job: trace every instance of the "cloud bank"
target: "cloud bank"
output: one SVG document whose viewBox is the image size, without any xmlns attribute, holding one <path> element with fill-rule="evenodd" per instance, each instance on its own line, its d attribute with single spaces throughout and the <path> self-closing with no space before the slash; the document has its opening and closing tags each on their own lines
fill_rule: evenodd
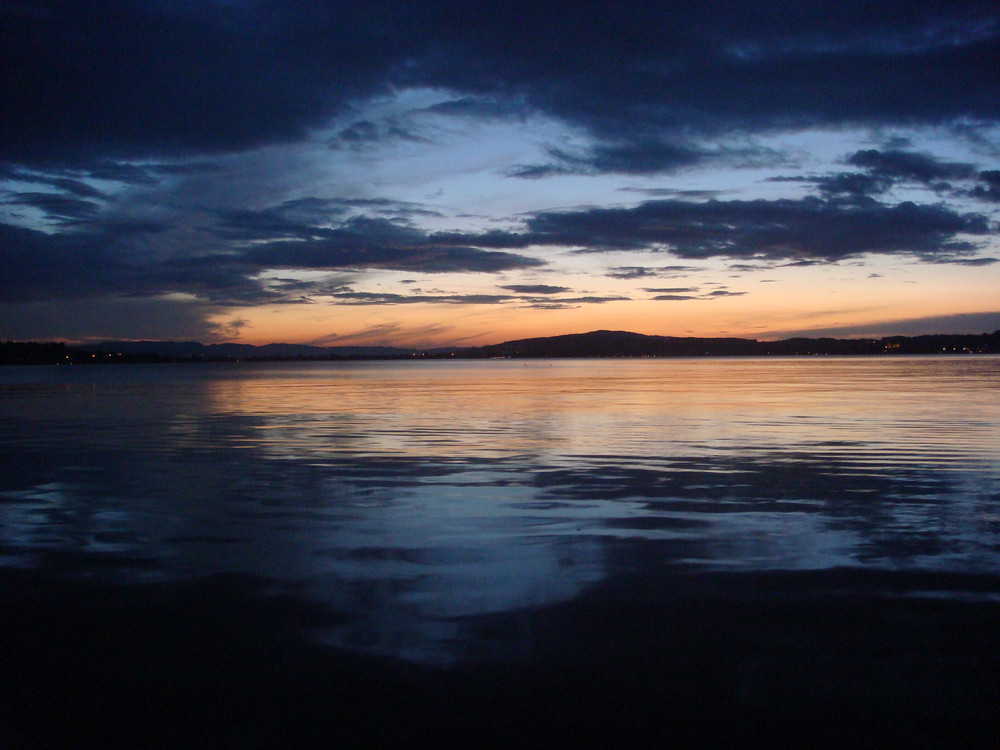
<svg viewBox="0 0 1000 750">
<path fill-rule="evenodd" d="M 653 278 L 683 278 L 718 260 L 734 271 L 892 259 L 990 270 L 997 262 L 997 206 L 1000 202 L 1000 9 L 988 2 L 923 0 L 892 5 L 849 0 L 831 5 L 689 0 L 666 4 L 375 0 L 367 3 L 313 0 L 22 0 L 0 9 L 0 98 L 5 104 L 0 126 L 0 304 L 13 305 L 3 321 L 23 320 L 27 304 L 45 321 L 38 304 L 61 310 L 73 299 L 109 311 L 119 304 L 159 325 L 164 308 L 175 310 L 180 331 L 210 331 L 209 317 L 221 309 L 316 302 L 354 307 L 425 304 L 526 306 L 539 311 L 649 297 L 628 283 Z M 405 289 L 393 274 L 447 276 L 449 288 L 430 294 Z M 678 302 L 699 294 L 669 286 L 654 297 Z M 81 327 L 63 322 L 47 330 L 63 338 Z M 820 147 L 838 137 L 846 144 L 835 154 Z M 570 274 L 590 274 L 587 285 L 569 281 Z"/>
</svg>

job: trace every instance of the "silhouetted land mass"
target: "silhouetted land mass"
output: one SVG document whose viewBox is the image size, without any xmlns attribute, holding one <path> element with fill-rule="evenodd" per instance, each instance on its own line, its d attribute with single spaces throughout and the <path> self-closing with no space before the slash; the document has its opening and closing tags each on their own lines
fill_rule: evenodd
<svg viewBox="0 0 1000 750">
<path fill-rule="evenodd" d="M 232 362 L 245 360 L 278 361 L 345 359 L 393 359 L 413 356 L 417 350 L 388 347 L 324 347 L 290 344 L 272 344 L 261 346 L 242 344 L 220 344 L 206 345 L 196 342 L 150 341 L 128 342 L 105 342 L 93 345 L 73 346 L 61 343 L 0 341 L 0 364 L 13 365 L 194 362 Z"/>
<path fill-rule="evenodd" d="M 978 335 L 959 335 L 943 334 L 912 337 L 900 336 L 877 339 L 796 338 L 777 341 L 762 341 L 738 338 L 702 338 L 654 336 L 618 331 L 597 331 L 588 333 L 514 341 L 462 351 L 461 357 L 644 357 L 817 355 L 855 355 L 969 353 L 1000 353 L 1000 331 Z"/>
<path fill-rule="evenodd" d="M 44 342 L 0 342 L 0 365 L 186 362 L 205 361 L 272 361 L 431 358 L 615 358 L 638 357 L 747 356 L 970 354 L 1000 354 L 1000 329 L 992 333 L 974 334 L 942 334 L 849 339 L 823 338 L 795 338 L 773 341 L 738 338 L 705 338 L 658 336 L 619 331 L 603 331 L 519 340 L 479 347 L 418 350 L 392 347 L 322 347 L 292 344 L 271 344 L 263 346 L 160 341 L 112 342 L 83 346 Z"/>
</svg>

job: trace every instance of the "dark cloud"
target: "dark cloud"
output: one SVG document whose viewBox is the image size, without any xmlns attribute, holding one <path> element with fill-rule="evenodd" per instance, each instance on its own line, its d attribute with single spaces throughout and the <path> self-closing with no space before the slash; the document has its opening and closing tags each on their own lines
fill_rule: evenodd
<svg viewBox="0 0 1000 750">
<path fill-rule="evenodd" d="M 329 230 L 324 225 L 341 218 L 344 212 L 341 208 L 328 202 L 323 201 L 311 205 L 303 211 L 295 211 L 286 205 L 259 210 L 241 209 L 222 210 L 217 212 L 219 222 L 209 230 L 217 236 L 229 240 L 263 240 L 312 239 Z"/>
<path fill-rule="evenodd" d="M 67 178 L 56 177 L 41 180 L 42 182 L 81 198 L 100 198 L 104 195 L 102 191 L 80 180 Z"/>
<path fill-rule="evenodd" d="M 987 235 L 990 226 L 982 215 L 958 213 L 941 205 L 885 204 L 869 199 L 827 200 L 816 198 L 768 201 L 650 201 L 634 207 L 537 213 L 526 218 L 522 232 L 428 233 L 405 220 L 356 215 L 343 218 L 346 202 L 303 199 L 262 210 L 218 213 L 218 225 L 205 228 L 206 236 L 218 238 L 219 248 L 194 254 L 150 253 L 144 249 L 167 226 L 153 222 L 86 223 L 96 206 L 77 197 L 27 194 L 16 199 L 82 225 L 77 231 L 51 234 L 8 226 L 0 226 L 5 265 L 0 300 L 21 301 L 114 294 L 151 297 L 180 291 L 216 305 L 304 302 L 316 295 L 335 294 L 362 304 L 363 296 L 350 297 L 337 282 L 277 283 L 258 279 L 264 270 L 285 269 L 332 272 L 371 269 L 386 269 L 425 273 L 495 272 L 542 267 L 544 260 L 508 251 L 514 248 L 570 247 L 585 252 L 628 250 L 668 252 L 678 258 L 701 259 L 722 257 L 776 264 L 805 264 L 834 262 L 868 253 L 897 254 L 932 263 L 989 264 L 993 259 L 976 257 L 978 247 L 966 238 Z M 554 298 L 568 289 L 543 285 L 510 285 L 505 288 L 537 304 L 586 304 L 611 298 Z M 698 269 L 683 264 L 652 267 L 633 266 L 610 269 L 610 276 L 628 279 L 684 275 Z M 718 292 L 703 296 L 710 298 L 738 293 Z"/>
<path fill-rule="evenodd" d="M 931 259 L 930 262 L 977 267 L 992 265 L 1000 262 L 1000 259 L 993 257 L 963 258 L 948 257 Z"/>
<path fill-rule="evenodd" d="M 365 142 L 370 142 L 379 139 L 379 129 L 375 124 L 369 121 L 358 121 L 338 133 L 338 138 L 342 141 L 350 143 Z"/>
<path fill-rule="evenodd" d="M 975 170 L 972 164 L 941 161 L 927 154 L 896 150 L 881 151 L 872 149 L 857 151 L 846 160 L 848 164 L 869 169 L 869 174 L 873 179 L 886 181 L 907 180 L 933 186 L 955 179 L 969 179 L 975 175 Z"/>
<path fill-rule="evenodd" d="M 959 239 L 962 235 L 985 236 L 991 231 L 987 218 L 979 214 L 957 212 L 942 205 L 886 204 L 871 199 L 827 200 L 811 197 L 800 199 L 692 202 L 667 200 L 647 202 L 632 208 L 599 208 L 571 211 L 536 213 L 526 220 L 524 233 L 491 233 L 487 239 L 493 247 L 566 246 L 585 253 L 629 250 L 664 251 L 683 259 L 729 258 L 795 262 L 836 261 L 865 254 L 894 254 L 915 256 L 925 260 L 963 257 L 975 253 L 976 245 Z"/>
<path fill-rule="evenodd" d="M 523 213 L 518 230 L 435 232 L 416 223 L 437 213 L 424 205 L 381 198 L 309 198 L 315 184 L 291 186 L 280 148 L 265 153 L 259 166 L 230 158 L 244 149 L 295 142 L 319 128 L 332 145 L 351 150 L 398 140 L 421 140 L 420 123 L 459 117 L 445 139 L 477 119 L 525 123 L 554 118 L 569 127 L 537 131 L 550 139 L 543 157 L 510 170 L 516 176 L 676 173 L 690 167 L 777 164 L 785 157 L 753 144 L 763 136 L 809 128 L 878 128 L 882 133 L 935 125 L 985 146 L 999 118 L 1000 12 L 993 2 L 915 0 L 904 7 L 853 0 L 832 4 L 687 0 L 666 4 L 456 0 L 345 2 L 330 0 L 33 0 L 29 12 L 0 13 L 0 174 L 10 183 L 1 200 L 10 220 L 27 224 L 40 214 L 48 233 L 0 224 L 0 300 L 23 306 L 41 300 L 125 298 L 148 302 L 175 293 L 195 295 L 202 306 L 292 303 L 338 294 L 341 303 L 365 304 L 362 294 L 344 286 L 343 272 L 378 268 L 413 273 L 492 273 L 541 267 L 540 253 L 629 251 L 670 254 L 682 263 L 711 258 L 732 258 L 734 270 L 831 263 L 872 253 L 911 257 L 926 262 L 986 266 L 977 243 L 995 230 L 984 216 L 941 204 L 894 203 L 887 197 L 896 184 L 929 188 L 941 198 L 1000 203 L 1000 171 L 937 157 L 900 138 L 848 155 L 843 172 L 802 178 L 817 196 L 782 200 L 717 200 L 721 192 L 674 187 L 634 188 L 656 199 L 631 207 Z M 615 297 L 563 297 L 569 288 L 514 283 L 505 295 L 401 295 L 399 299 L 478 300 L 545 307 L 600 303 Z M 274 192 L 299 198 L 268 206 L 267 189 L 243 184 L 224 210 L 227 170 L 282 175 Z M 612 266 L 606 275 L 620 280 L 682 277 L 700 270 L 692 265 Z M 391 108 L 421 87 L 446 101 L 415 98 L 409 114 Z M 262 279 L 261 273 L 283 269 L 282 279 Z M 410 304 L 383 294 L 383 304 Z M 375 96 L 385 108 L 366 106 Z"/>
<path fill-rule="evenodd" d="M 651 267 L 637 266 L 623 266 L 610 268 L 606 274 L 609 278 L 625 279 L 629 280 L 643 278 L 673 278 L 696 272 L 702 269 L 693 266 L 674 265 L 670 266 Z"/>
<path fill-rule="evenodd" d="M 95 163 L 89 163 L 85 172 L 90 178 L 115 181 L 134 186 L 155 186 L 159 181 L 154 170 L 141 167 L 131 163 L 109 160 L 100 160 Z"/>
<path fill-rule="evenodd" d="M 443 214 L 435 210 L 429 209 L 421 204 L 411 202 L 380 198 L 351 199 L 345 198 L 333 198 L 326 202 L 349 211 L 363 211 L 369 215 L 388 217 L 414 217 L 418 216 L 433 217 L 438 217 Z M 299 201 L 288 202 L 295 205 Z"/>
<path fill-rule="evenodd" d="M 364 120 L 356 122 L 338 132 L 335 138 L 329 144 L 331 148 L 337 148 L 346 147 L 358 149 L 388 141 L 401 140 L 425 143 L 426 139 L 418 135 L 396 118 L 389 118 L 379 122 Z"/>
<path fill-rule="evenodd" d="M 417 216 L 439 216 L 440 214 L 414 203 L 384 199 L 319 198 L 311 197 L 287 201 L 278 205 L 261 209 L 226 209 L 215 212 L 216 224 L 210 229 L 214 235 L 231 240 L 248 240 L 267 241 L 291 239 L 299 240 L 340 238 L 346 243 L 359 243 L 377 240 L 413 240 L 425 235 L 409 226 L 409 218 Z"/>
<path fill-rule="evenodd" d="M 525 106 L 522 102 L 496 97 L 464 97 L 439 103 L 426 108 L 425 112 L 449 116 L 457 116 L 483 118 L 523 119 L 525 112 Z"/>
<path fill-rule="evenodd" d="M 154 174 L 173 176 L 184 176 L 210 173 L 220 171 L 221 167 L 218 163 L 207 161 L 189 161 L 182 163 L 163 163 L 147 165 L 147 169 Z"/>
<path fill-rule="evenodd" d="M 500 288 L 520 294 L 541 294 L 545 295 L 562 293 L 570 291 L 567 287 L 538 284 L 532 285 L 505 285 Z"/>
<path fill-rule="evenodd" d="M 615 301 L 625 301 L 630 298 L 618 296 L 608 297 L 590 296 L 567 298 L 474 294 L 442 295 L 425 295 L 421 294 L 403 295 L 392 293 L 368 292 L 339 292 L 329 295 L 337 304 L 354 305 L 394 305 L 427 304 L 490 305 L 514 303 L 540 309 L 562 309 L 587 304 L 599 304 Z"/>
<path fill-rule="evenodd" d="M 688 136 L 814 126 L 996 122 L 999 12 L 994 4 L 969 0 L 914 0 L 906 8 L 849 0 L 835 4 L 811 4 L 681 1 L 669 5 L 546 3 L 433 0 L 418 4 L 396 0 L 350 3 L 323 0 L 242 2 L 127 0 L 37 0 L 38 13 L 0 16 L 3 117 L 0 158 L 33 162 L 229 151 L 292 139 L 348 109 L 358 99 L 413 85 L 459 91 L 451 110 L 492 116 L 505 106 L 554 115 L 587 130 L 599 145 L 560 166 L 631 173 L 673 168 L 698 156 L 686 147 Z M 345 137 L 368 138 L 359 122 Z"/>
<path fill-rule="evenodd" d="M 722 297 L 743 296 L 747 292 L 733 292 L 721 289 L 703 293 L 697 288 L 648 288 L 643 290 L 657 295 L 651 298 L 653 301 L 678 301 L 701 300 L 710 300 Z"/>
<path fill-rule="evenodd" d="M 326 270 L 339 269 L 386 269 L 439 273 L 462 272 L 493 272 L 542 266 L 544 262 L 534 258 L 475 246 L 462 235 L 429 234 L 413 226 L 408 220 L 357 215 L 331 223 L 355 207 L 374 207 L 389 213 L 413 214 L 413 204 L 385 201 L 357 201 L 309 199 L 284 203 L 271 209 L 219 212 L 221 224 L 211 230 L 216 236 L 242 243 L 224 256 L 215 256 L 213 263 L 235 263 L 256 269 L 277 268 Z"/>
<path fill-rule="evenodd" d="M 548 152 L 551 162 L 515 167 L 508 172 L 510 176 L 530 179 L 562 174 L 596 174 L 600 173 L 641 174 L 667 172 L 683 167 L 691 166 L 709 157 L 707 152 L 684 145 L 661 140 L 640 140 L 634 141 L 624 141 L 612 143 L 598 143 L 579 153 L 575 153 L 559 148 L 551 147 Z"/>
<path fill-rule="evenodd" d="M 212 211 L 200 227 L 147 219 L 97 219 L 101 206 L 83 182 L 64 175 L 81 172 L 68 170 L 60 176 L 33 174 L 37 181 L 65 191 L 61 194 L 38 192 L 7 193 L 8 206 L 26 206 L 43 212 L 64 231 L 54 233 L 0 224 L 0 244 L 5 272 L 0 276 L 0 301 L 13 305 L 47 301 L 59 306 L 72 299 L 86 305 L 108 304 L 114 298 L 153 299 L 179 294 L 192 295 L 197 302 L 184 308 L 185 314 L 233 305 L 302 304 L 320 296 L 349 294 L 342 280 L 328 278 L 330 272 L 360 269 L 394 269 L 425 273 L 494 272 L 540 267 L 544 261 L 504 251 L 437 239 L 410 224 L 410 217 L 433 213 L 416 204 L 384 199 L 298 199 L 260 210 Z M 89 171 L 111 169 L 104 177 L 142 184 L 158 169 L 120 171 L 117 164 L 105 162 Z M 327 278 L 306 280 L 266 278 L 261 273 L 276 268 L 327 272 Z M 495 300 L 472 296 L 444 301 L 484 304 Z"/>
<path fill-rule="evenodd" d="M 791 13 L 779 3 L 672 3 L 670 10 L 626 4 L 612 9 L 596 6 L 569 9 L 557 2 L 547 11 L 532 10 L 530 29 L 515 20 L 521 8 L 490 14 L 490 40 L 467 29 L 454 29 L 456 46 L 468 35 L 476 38 L 461 57 L 447 57 L 426 71 L 427 81 L 444 72 L 458 88 L 494 91 L 498 85 L 522 90 L 533 104 L 587 128 L 603 143 L 622 144 L 640 156 L 654 131 L 660 143 L 683 144 L 682 135 L 850 124 L 872 125 L 950 122 L 964 117 L 994 120 L 996 86 L 990 72 L 997 60 L 995 9 L 983 4 L 919 3 L 903 14 L 886 12 L 850 1 L 837 6 L 801 6 Z M 457 60 L 475 59 L 477 63 L 458 69 Z M 620 153 L 613 164 L 628 163 Z"/>
<path fill-rule="evenodd" d="M 519 165 L 511 168 L 507 172 L 507 176 L 525 179 L 538 179 L 561 175 L 570 174 L 574 172 L 562 165 L 554 163 L 543 163 L 541 164 Z"/>
<path fill-rule="evenodd" d="M 3 18 L 0 65 L 5 71 L 2 93 L 6 113 L 2 135 L 3 155 L 13 159 L 50 160 L 88 158 L 96 154 L 131 156 L 186 152 L 225 151 L 293 138 L 336 111 L 348 98 L 374 90 L 394 62 L 413 52 L 413 41 L 375 8 L 309 1 L 292 6 L 277 2 L 156 2 L 152 0 L 50 0 L 37 3 L 47 14 Z"/>
<path fill-rule="evenodd" d="M 238 256 L 244 261 L 260 268 L 316 269 L 371 269 L 375 268 L 432 273 L 477 272 L 489 273 L 515 269 L 535 268 L 544 265 L 543 261 L 520 255 L 471 247 L 431 245 L 414 238 L 407 239 L 395 244 L 385 242 L 365 244 L 354 244 L 350 235 L 339 230 L 331 230 L 330 237 L 305 241 L 279 241 L 253 246 L 246 249 Z"/>
<path fill-rule="evenodd" d="M 0 302 L 25 302 L 46 299 L 54 300 L 95 295 L 108 288 L 117 291 L 125 291 L 129 288 L 122 282 L 129 269 L 116 255 L 110 245 L 97 236 L 49 234 L 44 232 L 0 224 L 0 246 L 5 271 L 0 276 Z"/>
<path fill-rule="evenodd" d="M 769 148 L 759 147 L 725 148 L 702 148 L 691 144 L 683 136 L 655 137 L 640 135 L 632 137 L 625 137 L 613 142 L 599 142 L 573 152 L 555 146 L 548 149 L 549 161 L 539 164 L 514 166 L 507 174 L 511 176 L 531 179 L 561 174 L 589 175 L 600 174 L 643 175 L 673 172 L 695 166 L 724 165 L 731 168 L 774 166 L 786 164 L 788 156 Z M 709 197 L 717 191 L 671 190 L 671 194 L 689 197 Z M 644 192 L 664 194 L 669 191 L 654 190 Z"/>
<path fill-rule="evenodd" d="M 481 305 L 498 304 L 515 298 L 509 295 L 404 295 L 389 293 L 357 292 L 338 292 L 329 296 L 339 304 L 356 305 L 389 305 L 412 304 L 477 304 Z"/>
<path fill-rule="evenodd" d="M 217 170 L 217 165 L 205 162 L 167 163 L 147 163 L 142 166 L 132 163 L 99 158 L 83 165 L 65 161 L 48 161 L 40 168 L 25 168 L 10 163 L 0 166 L 0 177 L 51 186 L 84 197 L 96 197 L 104 195 L 102 191 L 83 180 L 90 179 L 111 181 L 137 187 L 148 187 L 158 185 L 161 176 L 194 174 Z"/>
<path fill-rule="evenodd" d="M 160 298 L 119 296 L 115 297 L 90 297 L 83 303 L 78 299 L 58 299 L 5 305 L 3 311 L 3 337 L 18 340 L 40 340 L 51 339 L 55 330 L 60 338 L 76 341 L 89 340 L 99 341 L 121 339 L 144 340 L 196 340 L 208 342 L 222 338 L 231 338 L 227 331 L 206 322 L 206 314 L 213 311 L 203 305 L 184 301 Z"/>
<path fill-rule="evenodd" d="M 47 185 L 84 197 L 106 197 L 106 193 L 83 180 L 92 179 L 116 182 L 135 187 L 151 187 L 160 183 L 162 177 L 172 177 L 204 174 L 221 171 L 220 165 L 214 162 L 191 160 L 170 162 L 146 161 L 140 164 L 106 159 L 97 159 L 81 164 L 64 161 L 47 162 L 42 169 L 27 169 L 9 165 L 7 170 L 0 170 L 7 177 Z"/>
<path fill-rule="evenodd" d="M 893 181 L 885 176 L 862 173 L 849 173 L 844 172 L 819 178 L 814 181 L 818 186 L 821 192 L 831 195 L 873 196 L 883 193 L 891 187 Z"/>
<path fill-rule="evenodd" d="M 776 263 L 768 267 L 797 267 L 801 268 L 822 265 L 827 262 L 819 259 L 800 259 L 782 263 Z M 737 268 L 737 266 L 730 266 L 731 270 Z M 948 257 L 953 257 L 949 255 Z"/>
<path fill-rule="evenodd" d="M 241 334 L 243 329 L 249 326 L 249 321 L 239 318 L 235 318 L 225 322 L 210 324 L 213 331 L 211 339 L 221 338 L 223 340 L 228 340 L 234 338 L 238 338 Z"/>
<path fill-rule="evenodd" d="M 148 253 L 141 250 L 166 227 L 155 222 L 123 222 L 88 225 L 76 231 L 52 234 L 0 223 L 0 239 L 5 271 L 0 280 L 0 300 L 8 302 L 108 295 L 154 296 L 178 292 L 196 295 L 216 305 L 302 302 L 304 295 L 329 293 L 339 282 L 264 282 L 256 277 L 268 269 L 335 271 L 377 268 L 431 273 L 474 272 L 490 273 L 543 266 L 542 260 L 507 252 L 431 241 L 427 233 L 406 224 L 379 218 L 351 217 L 335 227 L 317 227 L 304 220 L 328 208 L 321 203 L 296 202 L 292 209 L 285 205 L 278 211 L 239 212 L 222 215 L 223 226 L 208 233 L 226 243 L 223 251 L 195 254 Z M 50 196 L 38 200 L 31 196 L 20 201 L 44 208 L 51 214 L 79 218 L 90 211 L 80 199 Z M 299 221 L 290 217 L 298 211 Z"/>
<path fill-rule="evenodd" d="M 956 190 L 955 182 L 964 183 L 981 176 L 972 164 L 942 160 L 930 154 L 899 149 L 878 150 L 869 149 L 856 151 L 845 159 L 845 163 L 867 170 L 863 172 L 843 172 L 817 177 L 802 177 L 788 176 L 769 178 L 770 182 L 797 182 L 817 185 L 822 194 L 829 196 L 851 196 L 858 197 L 877 196 L 886 192 L 898 183 L 919 184 L 940 193 Z"/>
<path fill-rule="evenodd" d="M 1000 202 L 1000 170 L 987 170 L 979 173 L 979 178 L 984 184 L 975 186 L 970 193 L 977 198 L 994 202 Z"/>
<path fill-rule="evenodd" d="M 91 219 L 95 217 L 100 208 L 98 203 L 80 198 L 41 192 L 26 192 L 14 194 L 5 201 L 7 204 L 30 206 L 43 212 L 47 218 L 60 221 L 73 221 Z"/>
<path fill-rule="evenodd" d="M 566 305 L 570 304 L 574 305 L 587 304 L 603 304 L 608 302 L 621 301 L 629 301 L 630 297 L 620 296 L 583 296 L 581 297 L 560 298 L 553 300 L 546 298 L 537 298 L 530 301 L 537 305 L 544 305 L 553 302 Z"/>
<path fill-rule="evenodd" d="M 695 199 L 705 199 L 718 197 L 725 191 L 719 190 L 689 189 L 663 188 L 645 188 L 625 187 L 619 189 L 624 192 L 640 193 L 649 197 L 663 197 L 667 196 L 676 198 Z"/>
</svg>

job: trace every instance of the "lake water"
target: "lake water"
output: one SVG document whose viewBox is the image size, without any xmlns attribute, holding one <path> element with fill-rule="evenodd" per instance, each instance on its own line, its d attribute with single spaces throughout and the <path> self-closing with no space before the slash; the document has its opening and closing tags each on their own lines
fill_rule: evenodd
<svg viewBox="0 0 1000 750">
<path fill-rule="evenodd" d="M 983 573 L 1000 571 L 1000 357 L 436 361 L 15 368 L 0 369 L 0 557 L 6 566 L 56 568 L 75 575 L 96 574 L 122 581 L 174 580 L 235 571 L 284 585 L 347 616 L 343 625 L 322 635 L 330 642 L 420 660 L 449 661 L 463 654 L 489 653 L 490 644 L 471 644 L 457 632 L 457 618 L 568 600 L 601 583 L 626 575 L 653 582 L 666 572 L 826 569 L 852 567 Z"/>
<path fill-rule="evenodd" d="M 780 696 L 859 694 L 872 701 L 949 712 L 996 706 L 996 634 L 1000 616 L 1000 357 L 449 361 L 21 367 L 0 368 L 0 570 L 6 606 L 23 599 L 24 631 L 46 631 L 64 616 L 103 642 L 161 643 L 160 671 L 171 671 L 198 644 L 243 637 L 247 653 L 269 650 L 244 633 L 261 602 L 299 603 L 313 613 L 279 637 L 304 639 L 317 648 L 451 670 L 468 664 L 625 663 L 628 674 L 657 665 L 642 691 L 695 689 L 728 705 L 774 705 Z M 168 647 L 188 617 L 200 623 L 196 640 Z M 25 675 L 55 658 L 41 648 L 22 664 Z M 134 669 L 133 657 L 121 657 L 111 691 Z M 948 684 L 949 703 L 914 684 Z M 162 609 L 192 591 L 200 591 L 197 605 Z M 103 663 L 118 646 L 94 647 Z M 154 634 L 142 611 L 159 611 Z"/>
</svg>

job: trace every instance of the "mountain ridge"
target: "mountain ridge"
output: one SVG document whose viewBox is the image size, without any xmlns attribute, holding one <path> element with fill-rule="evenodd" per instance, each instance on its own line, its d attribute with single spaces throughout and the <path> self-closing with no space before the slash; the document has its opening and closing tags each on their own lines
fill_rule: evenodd
<svg viewBox="0 0 1000 750">
<path fill-rule="evenodd" d="M 194 341 L 110 341 L 84 345 L 70 345 L 54 342 L 0 342 L 0 364 L 69 364 L 127 362 L 259 361 L 442 358 L 582 358 L 845 355 L 951 354 L 1000 353 L 1000 330 L 981 334 L 936 334 L 855 339 L 815 338 L 801 337 L 772 341 L 732 337 L 705 338 L 650 335 L 626 331 L 597 330 L 588 332 L 513 340 L 485 346 L 422 349 L 385 346 L 322 346 L 276 343 L 258 346 L 238 343 L 204 344 Z"/>
</svg>

